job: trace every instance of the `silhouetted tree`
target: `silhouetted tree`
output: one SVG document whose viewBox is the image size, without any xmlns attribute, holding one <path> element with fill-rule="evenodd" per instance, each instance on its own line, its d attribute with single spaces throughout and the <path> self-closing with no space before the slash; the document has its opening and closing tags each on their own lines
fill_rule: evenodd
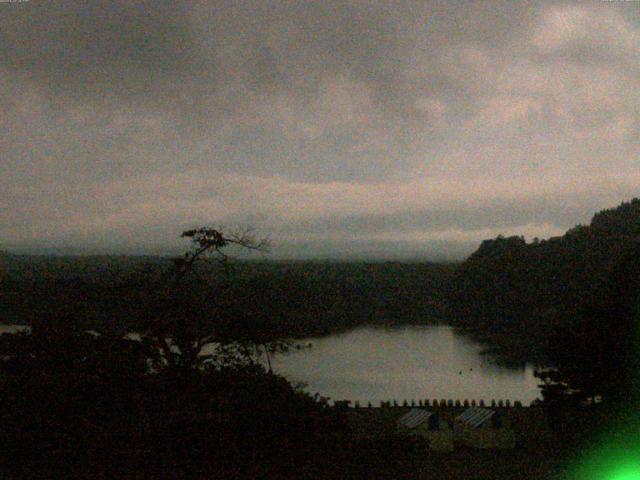
<svg viewBox="0 0 640 480">
<path fill-rule="evenodd" d="M 117 284 L 117 291 L 128 299 L 153 299 L 140 307 L 148 314 L 136 336 L 94 327 L 85 317 L 103 306 L 92 302 L 91 291 L 84 288 L 61 289 L 52 302 L 31 315 L 31 331 L 0 335 L 0 476 L 19 478 L 258 478 L 289 477 L 327 457 L 344 431 L 343 420 L 327 405 L 292 387 L 286 379 L 266 371 L 255 355 L 258 346 L 277 349 L 266 318 L 256 323 L 233 299 L 227 249 L 231 246 L 254 249 L 264 247 L 247 234 L 226 236 L 214 229 L 198 229 L 185 232 L 195 248 L 175 263 L 170 273 L 145 284 L 139 278 Z M 216 299 L 201 303 L 184 278 L 196 271 L 196 262 L 209 253 L 221 269 L 215 272 L 221 275 L 210 284 Z M 213 353 L 202 356 L 203 348 L 215 342 Z M 137 290 L 143 286 L 149 290 L 140 294 Z"/>
<path fill-rule="evenodd" d="M 154 309 L 143 323 L 142 337 L 154 343 L 162 354 L 163 362 L 172 367 L 196 368 L 203 362 L 212 360 L 212 355 L 201 356 L 203 349 L 214 344 L 235 343 L 237 348 L 228 351 L 247 359 L 256 351 L 255 346 L 263 343 L 260 337 L 260 326 L 251 329 L 245 313 L 237 308 L 232 289 L 230 258 L 229 249 L 266 251 L 268 244 L 267 239 L 257 239 L 250 230 L 227 234 L 218 229 L 203 227 L 183 232 L 182 237 L 190 240 L 193 246 L 184 256 L 173 259 L 173 264 L 160 285 L 153 286 Z M 194 274 L 198 261 L 210 261 L 216 264 L 208 277 L 202 279 L 203 286 L 186 285 L 184 281 L 186 276 Z M 227 334 L 231 330 L 237 334 L 238 325 L 245 325 L 244 336 Z M 246 345 L 252 341 L 254 345 Z"/>
</svg>

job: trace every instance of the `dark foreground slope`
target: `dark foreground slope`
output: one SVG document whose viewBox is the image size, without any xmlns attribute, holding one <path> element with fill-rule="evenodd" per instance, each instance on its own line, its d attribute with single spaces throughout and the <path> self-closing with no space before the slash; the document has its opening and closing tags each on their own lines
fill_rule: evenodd
<svg viewBox="0 0 640 480">
<path fill-rule="evenodd" d="M 528 243 L 521 237 L 498 238 L 484 241 L 480 246 L 455 272 L 448 300 L 451 321 L 466 331 L 486 340 L 490 348 L 513 360 L 544 360 L 547 339 L 577 316 L 585 303 L 593 303 L 603 292 L 612 269 L 640 238 L 640 199 L 634 199 L 617 207 L 597 213 L 588 226 L 577 226 L 560 237 Z"/>
</svg>

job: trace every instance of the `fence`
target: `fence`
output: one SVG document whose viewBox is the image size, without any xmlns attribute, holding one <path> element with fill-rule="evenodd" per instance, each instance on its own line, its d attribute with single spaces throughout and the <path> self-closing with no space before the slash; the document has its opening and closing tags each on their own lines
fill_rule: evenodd
<svg viewBox="0 0 640 480">
<path fill-rule="evenodd" d="M 348 400 L 343 400 L 335 401 L 334 405 L 346 408 L 405 408 L 409 407 L 416 408 L 459 408 L 480 407 L 503 408 L 522 408 L 523 404 L 519 401 L 503 400 L 504 399 L 497 400 L 493 399 L 486 403 L 484 399 L 477 400 L 441 399 L 427 399 L 417 400 L 404 400 L 400 402 L 396 400 L 380 401 L 377 407 L 370 402 L 364 406 L 358 401 L 352 402 Z"/>
</svg>

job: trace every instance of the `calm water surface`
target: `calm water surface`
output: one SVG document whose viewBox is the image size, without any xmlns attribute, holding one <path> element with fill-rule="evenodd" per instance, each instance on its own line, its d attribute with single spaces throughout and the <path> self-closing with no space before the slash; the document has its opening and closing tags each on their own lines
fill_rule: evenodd
<svg viewBox="0 0 640 480">
<path fill-rule="evenodd" d="M 481 354 L 482 347 L 468 338 L 458 335 L 448 326 L 412 326 L 385 329 L 369 327 L 359 328 L 349 332 L 316 339 L 303 340 L 299 343 L 312 343 L 312 348 L 278 357 L 274 362 L 274 370 L 294 382 L 305 382 L 307 391 L 329 397 L 333 400 L 348 399 L 365 405 L 369 400 L 373 404 L 388 400 L 447 399 L 483 399 L 487 402 L 500 399 L 519 400 L 527 404 L 539 396 L 538 380 L 533 376 L 533 367 L 529 365 L 519 370 L 493 365 L 489 357 Z"/>
<path fill-rule="evenodd" d="M 295 383 L 306 383 L 306 390 L 335 400 L 348 399 L 365 405 L 369 401 L 376 405 L 385 400 L 454 399 L 483 399 L 487 402 L 500 399 L 519 400 L 527 404 L 539 396 L 538 380 L 533 376 L 533 367 L 529 365 L 519 370 L 498 366 L 492 363 L 490 357 L 481 354 L 482 347 L 466 337 L 455 334 L 450 326 L 412 326 L 392 328 L 363 327 L 348 332 L 317 339 L 299 340 L 302 344 L 312 343 L 312 348 L 293 352 L 278 357 L 273 361 L 274 370 Z M 26 328 L 12 325 L 0 325 L 0 333 L 11 333 Z"/>
</svg>

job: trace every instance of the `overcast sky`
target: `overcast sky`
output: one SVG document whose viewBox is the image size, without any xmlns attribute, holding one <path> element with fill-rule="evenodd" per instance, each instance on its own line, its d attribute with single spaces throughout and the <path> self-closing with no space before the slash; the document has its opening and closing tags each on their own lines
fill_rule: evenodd
<svg viewBox="0 0 640 480">
<path fill-rule="evenodd" d="M 558 235 L 578 223 L 587 223 L 594 212 L 640 195 L 640 3 L 632 1 L 557 2 L 351 1 L 91 1 L 32 1 L 0 5 L 0 247 L 15 249 L 72 249 L 89 252 L 158 252 L 183 246 L 177 238 L 183 229 L 203 224 L 231 226 L 250 225 L 273 239 L 273 257 L 363 256 L 436 258 L 469 254 L 483 238 L 514 234 L 543 238 Z"/>
</svg>

